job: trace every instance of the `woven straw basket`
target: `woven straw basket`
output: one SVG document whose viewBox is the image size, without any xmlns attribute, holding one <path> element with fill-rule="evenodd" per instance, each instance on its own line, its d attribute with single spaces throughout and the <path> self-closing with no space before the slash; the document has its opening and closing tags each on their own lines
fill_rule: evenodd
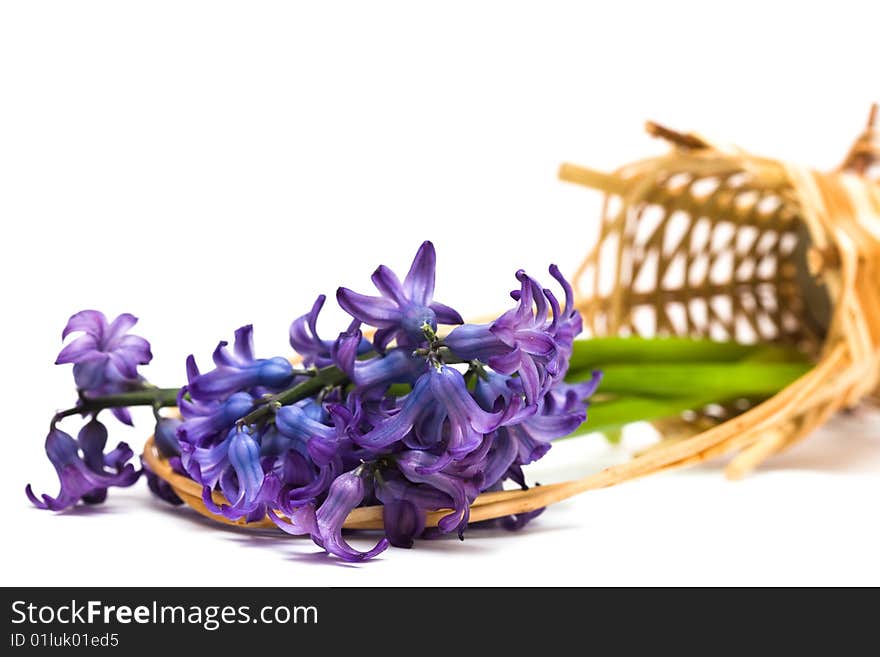
<svg viewBox="0 0 880 657">
<path fill-rule="evenodd" d="M 522 490 L 484 493 L 472 505 L 472 522 L 538 509 L 586 491 L 735 452 L 726 470 L 729 477 L 740 478 L 768 457 L 794 444 L 839 411 L 876 394 L 880 383 L 880 184 L 875 173 L 880 159 L 880 131 L 876 130 L 877 106 L 873 107 L 867 127 L 837 171 L 823 173 L 716 145 L 694 134 L 682 134 L 649 122 L 647 131 L 670 142 L 668 155 L 630 164 L 609 175 L 569 164 L 560 168 L 561 179 L 598 189 L 606 194 L 598 242 L 575 276 L 576 293 L 588 335 L 685 335 L 746 342 L 794 343 L 815 357 L 816 367 L 770 399 L 722 422 L 698 414 L 692 419 L 656 423 L 665 439 L 628 462 L 576 480 Z M 199 484 L 172 471 L 149 440 L 143 457 L 148 466 L 167 481 L 187 504 L 212 519 L 236 525 L 204 508 Z M 346 528 L 381 529 L 381 506 L 354 509 L 345 524 Z M 428 525 L 435 525 L 446 511 L 429 514 Z M 248 526 L 273 527 L 267 518 Z M 217 492 L 215 502 L 226 502 Z"/>
</svg>

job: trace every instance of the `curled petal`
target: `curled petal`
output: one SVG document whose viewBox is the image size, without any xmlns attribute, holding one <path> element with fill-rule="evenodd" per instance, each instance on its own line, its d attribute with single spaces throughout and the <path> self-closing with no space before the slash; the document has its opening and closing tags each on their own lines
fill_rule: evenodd
<svg viewBox="0 0 880 657">
<path fill-rule="evenodd" d="M 318 510 L 316 516 L 318 537 L 325 550 L 349 562 L 356 562 L 371 558 L 385 550 L 389 543 L 387 538 L 383 538 L 371 549 L 365 552 L 359 551 L 350 546 L 342 537 L 342 526 L 349 513 L 362 502 L 365 492 L 364 482 L 360 475 L 354 472 L 349 472 L 339 476 L 333 481 L 326 499 Z"/>
<path fill-rule="evenodd" d="M 441 472 L 430 474 L 423 474 L 423 470 L 428 469 L 435 463 L 438 457 L 425 452 L 415 451 L 410 451 L 401 454 L 397 461 L 399 469 L 407 479 L 414 483 L 424 483 L 448 495 L 451 499 L 453 506 L 453 511 L 439 520 L 438 526 L 442 532 L 457 530 L 461 536 L 467 524 L 469 517 L 469 505 L 480 492 L 474 482 Z"/>
<path fill-rule="evenodd" d="M 69 319 L 62 333 L 62 339 L 64 339 L 71 333 L 80 331 L 88 334 L 92 336 L 97 340 L 102 340 L 108 324 L 105 316 L 102 312 L 95 310 L 83 310 L 72 315 Z"/>
<path fill-rule="evenodd" d="M 317 524 L 315 508 L 313 504 L 307 504 L 293 509 L 287 518 L 283 518 L 277 514 L 274 510 L 269 509 L 267 513 L 270 520 L 280 529 L 286 533 L 293 535 L 306 535 L 317 534 Z"/>
<path fill-rule="evenodd" d="M 253 336 L 253 325 L 248 324 L 237 329 L 234 334 L 234 345 L 233 350 L 235 355 L 240 363 L 247 363 L 251 362 L 255 359 L 254 355 Z"/>
</svg>

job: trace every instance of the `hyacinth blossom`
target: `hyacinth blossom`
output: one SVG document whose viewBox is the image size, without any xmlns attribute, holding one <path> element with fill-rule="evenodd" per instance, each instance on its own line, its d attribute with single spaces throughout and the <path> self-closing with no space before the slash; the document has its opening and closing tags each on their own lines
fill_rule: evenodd
<svg viewBox="0 0 880 657">
<path fill-rule="evenodd" d="M 201 484 L 203 504 L 213 513 L 231 520 L 258 520 L 267 517 L 286 533 L 308 536 L 328 553 L 349 562 L 371 559 L 391 545 L 410 548 L 416 539 L 451 532 L 462 538 L 469 526 L 470 506 L 481 492 L 501 490 L 506 482 L 526 488 L 522 467 L 546 455 L 554 439 L 568 435 L 586 420 L 587 401 L 600 381 L 598 373 L 577 384 L 565 381 L 574 340 L 582 328 L 570 286 L 554 265 L 549 272 L 561 289 L 559 297 L 522 271 L 517 272 L 513 307 L 490 324 L 466 325 L 456 310 L 434 300 L 436 255 L 432 243 L 423 243 L 403 280 L 383 265 L 371 276 L 380 296 L 369 296 L 341 286 L 335 296 L 352 321 L 331 339 L 320 338 L 316 326 L 326 298 L 320 295 L 310 311 L 293 321 L 288 337 L 304 366 L 293 366 L 291 356 L 256 358 L 251 325 L 236 330 L 232 347 L 222 340 L 213 353 L 213 368 L 202 370 L 191 355 L 186 361 L 186 385 L 166 390 L 152 386 L 136 370 L 151 359 L 149 343 L 127 333 L 136 320 L 124 314 L 109 324 L 101 313 L 86 311 L 73 315 L 64 333 L 83 332 L 60 353 L 58 363 L 73 363 L 80 400 L 76 407 L 55 415 L 45 448 L 62 484 L 57 497 L 28 495 L 36 506 L 56 510 L 103 500 L 109 486 L 129 486 L 140 476 L 124 443 L 105 454 L 107 432 L 95 417 L 105 409 L 130 423 L 129 406 L 152 406 L 156 420 L 155 445 L 175 471 Z M 342 526 L 354 508 L 382 504 L 385 531 L 371 549 L 359 550 L 348 543 Z M 181 503 L 167 483 L 146 470 L 150 490 L 166 502 Z M 75 414 L 88 418 L 76 441 L 55 424 Z M 538 514 L 533 512 L 501 520 L 509 528 L 519 528 Z M 164 406 L 177 406 L 181 417 L 165 417 L 157 411 Z M 442 512 L 436 528 L 427 528 L 427 513 Z"/>
<path fill-rule="evenodd" d="M 72 333 L 78 332 L 82 334 L 69 343 L 58 355 L 56 364 L 73 364 L 74 381 L 82 395 L 98 396 L 127 391 L 138 387 L 143 380 L 138 373 L 138 366 L 148 364 L 152 358 L 149 342 L 140 336 L 128 334 L 139 319 L 130 314 L 121 314 L 109 323 L 104 314 L 95 310 L 85 310 L 72 315 L 62 333 L 62 340 Z M 110 410 L 121 421 L 130 425 L 132 420 L 126 407 L 115 407 Z"/>
</svg>

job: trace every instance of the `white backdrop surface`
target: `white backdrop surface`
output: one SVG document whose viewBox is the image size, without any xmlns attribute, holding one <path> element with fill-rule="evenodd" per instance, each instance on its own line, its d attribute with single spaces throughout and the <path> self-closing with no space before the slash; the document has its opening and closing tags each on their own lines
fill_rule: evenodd
<svg viewBox="0 0 880 657">
<path fill-rule="evenodd" d="M 286 353 L 288 322 L 339 284 L 367 291 L 370 271 L 380 262 L 402 270 L 424 238 L 438 246 L 438 298 L 471 317 L 504 308 L 518 267 L 540 274 L 553 261 L 569 274 L 584 255 L 599 196 L 554 179 L 563 159 L 607 169 L 664 149 L 641 132 L 647 118 L 775 156 L 830 169 L 839 162 L 880 92 L 876 31 L 880 7 L 872 3 L 518 3 L 247 3 L 179 2 L 6 2 L 0 8 L 0 180 L 3 448 L 0 467 L 5 527 L 1 584 L 310 584 L 880 584 L 877 504 L 880 492 L 880 416 L 865 411 L 841 418 L 743 483 L 726 483 L 717 464 L 594 492 L 551 509 L 519 535 L 485 531 L 388 552 L 374 562 L 348 567 L 325 559 L 309 541 L 225 530 L 151 498 L 143 485 L 112 493 L 106 505 L 56 516 L 32 508 L 22 494 L 25 483 L 54 494 L 56 481 L 42 447 L 50 412 L 74 401 L 70 369 L 52 365 L 68 315 L 88 307 L 140 316 L 137 332 L 151 339 L 155 360 L 144 372 L 157 385 L 178 385 L 187 353 L 206 361 L 215 344 L 242 324 L 253 321 L 261 354 Z M 559 446 L 530 472 L 534 481 L 581 475 L 623 458 L 641 440 L 637 428 L 619 449 L 591 436 Z M 150 429 L 148 412 L 134 431 L 113 425 L 112 436 L 139 448 Z M 322 325 L 329 332 L 344 318 L 329 312 Z"/>
</svg>

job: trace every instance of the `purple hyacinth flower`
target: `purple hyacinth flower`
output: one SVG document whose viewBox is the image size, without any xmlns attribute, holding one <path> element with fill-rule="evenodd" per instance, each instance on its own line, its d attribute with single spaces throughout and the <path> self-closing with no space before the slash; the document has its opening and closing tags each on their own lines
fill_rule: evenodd
<svg viewBox="0 0 880 657">
<path fill-rule="evenodd" d="M 565 293 L 566 303 L 565 309 L 561 309 L 555 297 L 521 270 L 515 275 L 522 286 L 510 295 L 517 301 L 517 306 L 490 323 L 482 325 L 467 325 L 454 329 L 443 342 L 459 357 L 466 360 L 481 360 L 498 372 L 507 375 L 517 373 L 523 381 L 523 391 L 529 404 L 536 403 L 553 384 L 564 377 L 574 338 L 581 331 L 582 323 L 580 315 L 574 306 L 571 288 L 554 264 L 550 269 L 551 274 L 561 285 Z"/>
<path fill-rule="evenodd" d="M 260 456 L 260 445 L 249 427 L 233 428 L 226 440 L 226 460 L 229 464 L 221 473 L 219 479 L 221 490 L 231 505 L 215 505 L 212 496 L 212 486 L 207 485 L 203 487 L 202 499 L 208 509 L 231 520 L 250 517 L 254 514 L 261 518 L 264 513 L 266 503 L 273 503 L 280 487 L 280 482 L 274 477 L 266 476 L 263 471 Z"/>
<path fill-rule="evenodd" d="M 112 394 L 128 390 L 139 385 L 142 380 L 137 370 L 138 366 L 149 363 L 152 358 L 149 342 L 141 337 L 127 333 L 138 322 L 137 318 L 130 314 L 122 314 L 109 323 L 104 314 L 95 310 L 83 310 L 71 316 L 62 334 L 62 339 L 75 332 L 83 333 L 62 349 L 56 360 L 56 364 L 74 363 L 74 378 L 78 389 L 83 393 L 91 396 Z M 126 408 L 114 408 L 110 411 L 122 422 L 132 425 L 131 416 Z"/>
<path fill-rule="evenodd" d="M 524 485 L 519 467 L 542 458 L 551 447 L 551 441 L 568 435 L 586 420 L 586 401 L 595 391 L 601 379 L 601 373 L 596 371 L 590 380 L 577 384 L 558 383 L 545 394 L 535 414 L 498 428 L 484 466 L 484 490 L 491 488 L 509 476 Z M 522 384 L 521 379 L 502 376 L 496 373 L 489 373 L 487 378 L 478 380 L 475 390 L 475 397 L 483 407 L 491 408 L 508 403 L 507 399 L 519 397 Z"/>
<path fill-rule="evenodd" d="M 469 519 L 470 504 L 477 498 L 481 488 L 482 477 L 464 478 L 437 470 L 436 465 L 441 458 L 424 451 L 412 450 L 401 453 L 396 459 L 398 467 L 403 475 L 411 482 L 418 484 L 425 484 L 449 496 L 451 503 L 452 512 L 440 519 L 438 525 L 439 530 L 446 533 L 457 530 L 461 539 Z"/>
<path fill-rule="evenodd" d="M 360 322 L 356 321 L 334 341 L 320 339 L 317 332 L 317 319 L 326 299 L 325 295 L 319 295 L 308 314 L 298 317 L 290 326 L 289 337 L 291 347 L 303 357 L 303 363 L 307 366 L 324 367 L 335 363 L 344 371 L 349 371 L 344 365 L 353 362 L 356 356 L 365 354 L 372 350 L 372 345 L 358 329 Z"/>
<path fill-rule="evenodd" d="M 93 310 L 86 310 L 74 314 L 69 320 L 62 334 L 62 340 L 75 331 L 84 333 L 62 349 L 56 360 L 56 364 L 74 363 L 74 375 L 78 388 L 84 391 L 99 389 L 109 383 L 127 382 L 138 379 L 137 365 L 149 363 L 152 358 L 149 344 L 144 338 L 127 333 L 138 322 L 137 318 L 130 314 L 121 314 L 110 324 L 103 313 Z"/>
<path fill-rule="evenodd" d="M 81 430 L 77 441 L 68 434 L 56 428 L 51 429 L 46 439 L 46 452 L 58 475 L 61 486 L 59 494 L 54 498 L 44 494 L 41 501 L 35 496 L 30 485 L 26 486 L 26 495 L 37 508 L 59 511 L 73 506 L 80 500 L 89 503 L 96 503 L 105 500 L 107 488 L 112 486 L 125 487 L 130 486 L 136 482 L 141 473 L 128 462 L 134 454 L 126 443 L 119 443 L 115 449 L 105 454 L 103 450 L 108 434 L 101 423 L 92 420 Z"/>
<path fill-rule="evenodd" d="M 291 439 L 291 447 L 321 466 L 327 465 L 335 455 L 338 442 L 341 438 L 345 428 L 343 419 L 338 415 L 332 416 L 310 398 L 288 406 L 284 406 L 276 411 L 275 424 L 278 433 Z M 336 421 L 334 426 L 326 425 L 326 421 Z"/>
<path fill-rule="evenodd" d="M 317 533 L 312 538 L 329 553 L 349 562 L 356 562 L 371 558 L 385 550 L 389 544 L 388 538 L 383 538 L 370 550 L 362 552 L 351 547 L 342 537 L 342 527 L 349 514 L 362 502 L 365 495 L 365 487 L 362 474 L 352 470 L 339 476 L 332 483 L 326 499 L 321 505 L 316 514 Z"/>
<path fill-rule="evenodd" d="M 412 390 L 404 399 L 400 411 L 365 434 L 351 436 L 356 443 L 368 449 L 382 449 L 402 440 L 415 428 L 420 435 L 420 442 L 424 445 L 436 444 L 445 436 L 445 457 L 439 464 L 462 458 L 481 445 L 483 435 L 494 430 L 504 422 L 508 414 L 519 412 L 519 405 L 516 400 L 512 400 L 510 406 L 503 411 L 491 412 L 483 410 L 470 395 L 462 374 L 453 368 L 447 366 L 432 367 L 417 380 Z"/>
<path fill-rule="evenodd" d="M 184 442 L 194 446 L 200 446 L 204 444 L 211 438 L 227 430 L 238 420 L 247 414 L 254 407 L 254 399 L 249 393 L 240 392 L 232 395 L 224 401 L 206 402 L 193 402 L 183 399 L 179 400 L 179 407 L 183 416 L 184 420 L 177 430 L 177 437 L 180 442 Z"/>
<path fill-rule="evenodd" d="M 409 347 L 426 342 L 422 326 L 426 325 L 436 332 L 437 324 L 462 324 L 463 320 L 458 312 L 443 304 L 433 301 L 435 278 L 436 256 L 433 244 L 427 240 L 421 245 L 403 282 L 388 268 L 383 265 L 376 269 L 371 280 L 382 295 L 378 297 L 366 296 L 340 286 L 337 292 L 337 299 L 341 307 L 356 319 L 378 329 L 373 339 L 374 346 L 381 352 L 396 338 L 399 345 Z"/>
<path fill-rule="evenodd" d="M 375 494 L 383 506 L 383 522 L 386 536 L 394 547 L 412 548 L 414 539 L 420 536 L 425 528 L 427 511 L 451 508 L 455 505 L 450 495 L 424 484 L 415 484 L 405 479 L 396 471 L 384 471 L 376 476 Z"/>
<path fill-rule="evenodd" d="M 221 341 L 214 352 L 213 359 L 216 366 L 214 370 L 196 376 L 189 382 L 188 391 L 193 398 L 200 401 L 223 399 L 236 392 L 252 389 L 266 388 L 272 390 L 276 390 L 289 386 L 294 378 L 292 364 L 282 356 L 266 359 L 256 359 L 253 352 L 253 330 L 251 324 L 236 330 L 233 351 L 229 353 L 227 341 Z"/>
<path fill-rule="evenodd" d="M 228 455 L 229 440 L 225 439 L 220 442 L 208 447 L 194 446 L 186 442 L 181 443 L 182 454 L 180 458 L 181 464 L 187 475 L 200 484 L 213 488 L 218 482 L 229 464 Z"/>
</svg>

